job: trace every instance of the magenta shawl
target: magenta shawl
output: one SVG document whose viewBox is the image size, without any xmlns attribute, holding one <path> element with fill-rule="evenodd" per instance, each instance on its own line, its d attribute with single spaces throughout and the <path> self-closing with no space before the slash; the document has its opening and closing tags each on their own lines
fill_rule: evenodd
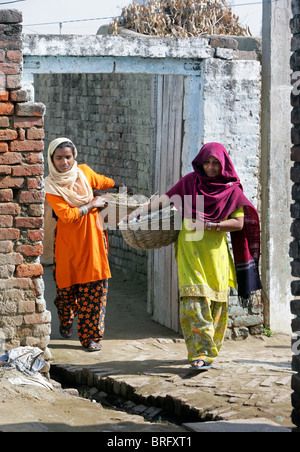
<svg viewBox="0 0 300 452">
<path fill-rule="evenodd" d="M 233 251 L 237 276 L 239 296 L 243 299 L 249 299 L 252 293 L 262 288 L 258 270 L 260 251 L 260 230 L 259 217 L 256 209 L 243 193 L 243 187 L 226 150 L 220 143 L 209 143 L 204 145 L 193 162 L 194 171 L 181 179 L 173 188 L 166 193 L 184 218 L 192 218 L 204 221 L 218 222 L 223 220 L 240 207 L 244 206 L 245 222 L 243 230 L 231 233 Z M 221 162 L 222 172 L 217 178 L 206 177 L 202 165 L 212 155 Z M 204 212 L 197 211 L 197 198 L 200 195 L 204 196 Z M 190 201 L 184 201 L 187 194 Z"/>
</svg>

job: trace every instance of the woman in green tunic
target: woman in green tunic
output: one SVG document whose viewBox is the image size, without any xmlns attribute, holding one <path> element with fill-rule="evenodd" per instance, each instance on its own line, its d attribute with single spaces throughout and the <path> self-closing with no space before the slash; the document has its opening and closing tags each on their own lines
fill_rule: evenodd
<svg viewBox="0 0 300 452">
<path fill-rule="evenodd" d="M 176 244 L 176 258 L 178 266 L 180 303 L 180 318 L 182 330 L 188 350 L 188 358 L 192 363 L 192 367 L 209 367 L 217 357 L 224 340 L 228 322 L 228 287 L 237 288 L 237 282 L 233 259 L 228 246 L 226 231 L 231 232 L 242 230 L 244 222 L 244 215 L 243 206 L 230 215 L 229 219 L 221 222 L 222 231 L 217 231 L 214 224 L 211 230 L 205 229 L 202 239 L 197 241 L 187 240 L 188 236 L 196 232 L 185 226 L 187 222 L 183 220 L 183 226 Z"/>
<path fill-rule="evenodd" d="M 141 215 L 172 204 L 182 213 L 183 223 L 176 245 L 176 258 L 178 266 L 180 301 L 180 320 L 192 368 L 205 370 L 210 367 L 219 354 L 226 332 L 228 321 L 228 308 L 229 286 L 238 289 L 239 298 L 246 302 L 253 292 L 262 288 L 258 272 L 258 264 L 260 249 L 260 239 L 259 218 L 256 210 L 243 193 L 243 189 L 226 150 L 220 143 L 209 143 L 203 147 L 193 163 L 194 171 L 183 178 L 168 192 L 140 211 Z M 227 232 L 231 232 L 234 262 L 227 241 Z M 203 201 L 203 210 L 199 209 L 199 195 Z"/>
</svg>

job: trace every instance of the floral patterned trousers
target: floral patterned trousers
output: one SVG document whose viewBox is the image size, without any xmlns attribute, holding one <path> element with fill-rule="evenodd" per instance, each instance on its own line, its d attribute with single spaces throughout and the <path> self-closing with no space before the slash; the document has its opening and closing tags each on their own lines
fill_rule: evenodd
<svg viewBox="0 0 300 452">
<path fill-rule="evenodd" d="M 106 307 L 108 288 L 108 279 L 99 281 L 75 285 L 68 288 L 60 289 L 57 288 L 57 295 L 54 303 L 57 306 L 60 323 L 63 328 L 67 328 L 71 326 L 76 316 L 78 315 L 78 336 L 81 343 L 84 347 L 88 347 L 91 342 L 101 342 L 104 334 L 105 326 L 105 321 Z"/>
<path fill-rule="evenodd" d="M 191 362 L 198 360 L 203 360 L 208 364 L 212 364 L 219 354 L 222 344 L 223 344 L 228 322 L 228 303 L 224 302 L 215 302 L 205 297 L 182 297 L 180 303 L 180 315 L 181 325 L 188 352 L 188 357 Z"/>
</svg>

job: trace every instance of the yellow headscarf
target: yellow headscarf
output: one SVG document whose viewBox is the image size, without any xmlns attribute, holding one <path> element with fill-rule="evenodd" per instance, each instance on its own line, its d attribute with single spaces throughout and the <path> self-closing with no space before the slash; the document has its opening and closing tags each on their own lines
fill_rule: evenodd
<svg viewBox="0 0 300 452">
<path fill-rule="evenodd" d="M 77 157 L 78 153 L 76 148 L 72 141 L 66 138 L 58 138 L 50 143 L 48 150 L 48 161 L 49 175 L 45 179 L 45 193 L 60 196 L 72 207 L 79 207 L 89 203 L 93 200 L 93 192 L 84 173 L 78 166 L 76 160 L 70 172 L 60 173 L 55 167 L 51 158 L 59 145 L 65 142 L 69 142 L 72 143 L 75 149 L 75 160 Z"/>
</svg>

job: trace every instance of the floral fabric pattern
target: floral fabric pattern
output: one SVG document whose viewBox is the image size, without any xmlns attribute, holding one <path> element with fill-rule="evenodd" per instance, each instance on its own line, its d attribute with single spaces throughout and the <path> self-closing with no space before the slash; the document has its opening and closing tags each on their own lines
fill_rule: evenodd
<svg viewBox="0 0 300 452">
<path fill-rule="evenodd" d="M 78 316 L 78 336 L 81 343 L 84 347 L 88 347 L 91 342 L 101 342 L 105 331 L 105 321 L 108 286 L 108 280 L 102 280 L 85 284 L 75 285 L 71 287 L 62 289 L 57 289 L 57 295 L 54 303 L 57 307 L 60 323 L 63 328 L 67 328 L 71 326 L 76 316 Z"/>
<path fill-rule="evenodd" d="M 224 340 L 228 322 L 228 303 L 211 301 L 208 297 L 183 297 L 180 301 L 180 315 L 181 325 L 188 352 L 188 359 L 192 362 L 198 360 L 203 360 L 208 364 L 212 364 L 219 355 L 220 350 Z"/>
</svg>

